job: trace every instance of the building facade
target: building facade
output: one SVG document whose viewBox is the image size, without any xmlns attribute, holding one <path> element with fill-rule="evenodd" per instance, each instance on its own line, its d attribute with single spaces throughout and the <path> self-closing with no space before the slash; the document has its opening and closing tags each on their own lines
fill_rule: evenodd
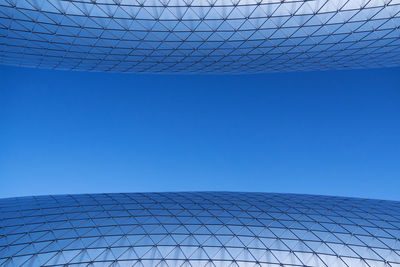
<svg viewBox="0 0 400 267">
<path fill-rule="evenodd" d="M 57 69 L 124 72 L 228 72 L 239 73 L 316 70 L 400 66 L 400 2 L 395 0 L 119 0 L 4 0 L 0 2 L 0 64 Z"/>
<path fill-rule="evenodd" d="M 152 193 L 65 195 L 0 199 L 0 266 L 194 266 L 317 266 L 340 267 L 376 266 L 400 267 L 400 202 L 321 196 L 285 194 L 210 192 L 193 192 L 189 193 Z"/>
</svg>

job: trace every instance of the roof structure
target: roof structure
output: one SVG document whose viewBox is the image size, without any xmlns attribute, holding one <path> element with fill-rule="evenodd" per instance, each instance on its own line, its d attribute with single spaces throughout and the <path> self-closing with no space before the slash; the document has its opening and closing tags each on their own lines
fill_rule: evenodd
<svg viewBox="0 0 400 267">
<path fill-rule="evenodd" d="M 380 267 L 400 267 L 400 202 L 321 196 L 285 194 L 210 192 L 186 193 L 156 193 L 64 195 L 0 199 L 0 265 L 5 267 L 14 266 L 260 266 L 357 267 L 361 266 Z"/>
<path fill-rule="evenodd" d="M 220 73 L 227 72 L 239 73 L 318 70 L 400 66 L 400 0 L 394 0 L 39 0 L 1 0 L 0 5 L 0 64 L 27 66 L 44 68 L 95 71 L 132 72 L 202 72 Z"/>
</svg>

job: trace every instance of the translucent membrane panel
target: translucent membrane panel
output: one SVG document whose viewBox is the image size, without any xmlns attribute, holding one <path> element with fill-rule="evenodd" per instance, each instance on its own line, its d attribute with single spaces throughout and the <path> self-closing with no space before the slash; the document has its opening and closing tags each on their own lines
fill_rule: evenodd
<svg viewBox="0 0 400 267">
<path fill-rule="evenodd" d="M 400 0 L 395 0 L 1 0 L 0 5 L 0 63 L 4 64 L 56 69 L 126 72 L 231 72 L 238 73 L 317 70 L 395 66 L 400 66 Z"/>
<path fill-rule="evenodd" d="M 199 192 L 195 193 L 159 193 L 68 195 L 0 199 L 0 266 L 209 266 L 302 266 L 315 267 L 319 266 L 340 267 L 379 266 L 400 267 L 400 202 L 289 194 Z"/>
</svg>

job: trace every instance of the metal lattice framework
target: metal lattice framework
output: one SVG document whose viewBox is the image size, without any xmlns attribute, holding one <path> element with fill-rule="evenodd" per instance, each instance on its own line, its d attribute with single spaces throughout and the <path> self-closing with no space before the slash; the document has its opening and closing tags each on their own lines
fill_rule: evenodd
<svg viewBox="0 0 400 267">
<path fill-rule="evenodd" d="M 61 69 L 126 72 L 236 72 L 240 73 L 255 72 L 316 70 L 392 66 L 400 66 L 400 0 L 394 0 L 1 0 L 0 5 L 0 64 L 6 64 Z"/>
<path fill-rule="evenodd" d="M 284 194 L 207 192 L 193 193 L 155 193 L 67 195 L 0 199 L 0 266 L 11 266 L 276 266 L 381 267 L 400 267 L 400 202 L 319 196 Z"/>
</svg>

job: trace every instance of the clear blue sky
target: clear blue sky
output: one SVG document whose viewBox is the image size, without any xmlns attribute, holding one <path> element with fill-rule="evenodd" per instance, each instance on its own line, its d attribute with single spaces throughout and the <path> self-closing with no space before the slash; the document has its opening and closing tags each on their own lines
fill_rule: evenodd
<svg viewBox="0 0 400 267">
<path fill-rule="evenodd" d="M 175 191 L 215 190 L 308 193 L 400 200 L 400 68 L 315 72 L 244 75 L 144 75 L 58 71 L 0 66 L 0 197 L 46 194 L 112 192 Z"/>
</svg>

